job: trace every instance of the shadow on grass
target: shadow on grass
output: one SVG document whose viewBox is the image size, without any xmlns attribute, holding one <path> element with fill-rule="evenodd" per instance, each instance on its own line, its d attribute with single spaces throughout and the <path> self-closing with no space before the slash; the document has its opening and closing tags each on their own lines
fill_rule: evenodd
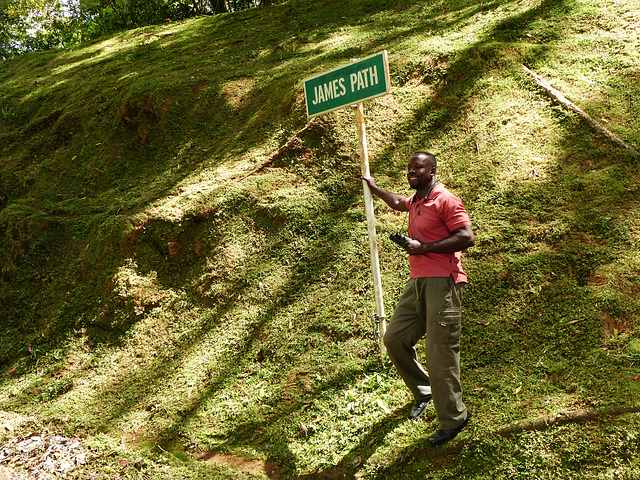
<svg viewBox="0 0 640 480">
<path fill-rule="evenodd" d="M 268 477 L 275 480 L 287 478 L 296 479 L 357 479 L 356 473 L 359 469 L 376 451 L 378 447 L 377 440 L 386 436 L 407 419 L 405 415 L 410 406 L 406 406 L 389 413 L 387 417 L 371 425 L 368 429 L 337 465 L 330 468 L 324 468 L 316 471 L 296 474 L 291 473 L 295 468 L 296 463 L 294 454 L 289 451 L 286 439 L 281 439 L 270 436 L 278 445 L 278 450 L 288 452 L 288 461 L 283 461 L 281 457 L 273 460 L 268 460 L 263 463 L 263 469 Z M 295 405 L 291 409 L 281 412 L 277 417 L 273 419 L 273 423 L 286 423 L 288 416 L 300 405 Z M 229 439 L 229 446 L 245 444 L 246 435 L 240 434 L 236 439 L 232 434 Z M 205 461 L 216 457 L 218 450 L 200 454 L 199 459 Z M 321 385 L 313 391 L 313 395 L 323 393 L 327 385 Z M 268 435 L 268 432 L 256 425 L 258 435 Z M 350 376 L 343 379 L 349 380 Z"/>
<path fill-rule="evenodd" d="M 559 413 L 553 416 L 540 418 L 532 421 L 526 421 L 498 430 L 483 434 L 487 439 L 494 436 L 507 437 L 518 435 L 524 432 L 545 430 L 554 427 L 575 423 L 586 423 L 595 422 L 599 424 L 611 418 L 627 414 L 640 412 L 640 406 L 634 406 L 597 410 L 587 410 Z M 450 443 L 437 447 L 417 447 L 417 442 L 411 448 L 409 453 L 402 454 L 383 470 L 376 478 L 395 478 L 399 471 L 406 475 L 413 471 L 411 464 L 426 460 L 438 460 L 455 464 L 455 457 L 469 447 L 475 445 L 480 446 L 484 441 L 472 438 L 456 438 Z M 466 433 L 464 429 L 459 436 L 463 437 Z"/>
</svg>

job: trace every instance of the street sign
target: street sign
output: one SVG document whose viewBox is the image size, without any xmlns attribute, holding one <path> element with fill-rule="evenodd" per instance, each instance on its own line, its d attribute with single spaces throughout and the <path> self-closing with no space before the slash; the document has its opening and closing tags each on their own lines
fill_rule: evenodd
<svg viewBox="0 0 640 480">
<path fill-rule="evenodd" d="M 304 80 L 304 86 L 307 114 L 309 118 L 350 105 L 357 104 L 370 99 L 387 94 L 390 90 L 390 79 L 387 52 L 384 51 L 366 58 Z"/>
<path fill-rule="evenodd" d="M 370 177 L 363 106 L 363 102 L 389 93 L 390 89 L 390 78 L 387 52 L 383 51 L 366 58 L 318 75 L 305 79 L 304 86 L 307 114 L 310 118 L 351 105 L 355 105 L 358 128 L 358 140 L 360 152 L 362 177 Z M 362 180 L 368 229 L 376 308 L 377 313 L 372 316 L 375 320 L 381 353 L 383 359 L 387 351 L 383 340 L 386 329 L 381 280 L 375 226 L 375 219 L 372 196 L 366 181 Z"/>
</svg>

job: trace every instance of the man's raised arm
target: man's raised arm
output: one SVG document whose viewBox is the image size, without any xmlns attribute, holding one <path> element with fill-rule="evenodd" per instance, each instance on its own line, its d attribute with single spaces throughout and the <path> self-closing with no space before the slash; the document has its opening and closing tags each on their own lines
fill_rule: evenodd
<svg viewBox="0 0 640 480">
<path fill-rule="evenodd" d="M 408 207 L 407 207 L 405 202 L 407 197 L 402 195 L 387 191 L 377 186 L 374 177 L 361 177 L 368 185 L 371 193 L 382 199 L 389 207 L 395 210 L 402 211 L 408 211 Z"/>
</svg>

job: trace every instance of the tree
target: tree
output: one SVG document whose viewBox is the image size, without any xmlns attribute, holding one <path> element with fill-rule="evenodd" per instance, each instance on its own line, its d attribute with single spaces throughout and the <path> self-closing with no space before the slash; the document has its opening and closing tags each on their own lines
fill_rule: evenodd
<svg viewBox="0 0 640 480">
<path fill-rule="evenodd" d="M 81 40 L 79 25 L 77 20 L 73 15 L 69 1 L 59 0 L 0 0 L 0 57 L 5 58 L 31 50 L 42 50 L 54 48 L 76 43 Z"/>
<path fill-rule="evenodd" d="M 227 12 L 228 10 L 225 0 L 209 0 L 210 7 L 212 11 L 214 14 Z"/>
<path fill-rule="evenodd" d="M 128 29 L 164 22 L 168 20 L 178 20 L 204 14 L 211 15 L 254 8 L 260 5 L 271 5 L 284 0 L 0 0 L 0 60 L 31 50 L 42 50 L 54 48 L 62 48 L 86 40 Z"/>
</svg>

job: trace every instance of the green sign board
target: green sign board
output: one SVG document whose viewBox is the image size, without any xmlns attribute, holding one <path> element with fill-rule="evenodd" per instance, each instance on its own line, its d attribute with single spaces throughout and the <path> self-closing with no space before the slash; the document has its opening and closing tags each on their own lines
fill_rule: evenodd
<svg viewBox="0 0 640 480">
<path fill-rule="evenodd" d="M 390 81 L 387 52 L 384 51 L 366 58 L 304 80 L 304 85 L 307 113 L 307 117 L 312 117 L 350 105 L 359 103 L 388 93 L 390 89 Z"/>
</svg>

